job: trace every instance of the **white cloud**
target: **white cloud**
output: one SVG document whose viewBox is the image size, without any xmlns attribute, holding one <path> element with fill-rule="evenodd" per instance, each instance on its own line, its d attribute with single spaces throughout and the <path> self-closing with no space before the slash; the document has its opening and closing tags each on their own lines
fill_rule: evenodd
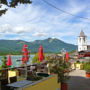
<svg viewBox="0 0 90 90">
<path fill-rule="evenodd" d="M 69 0 L 69 4 L 70 6 L 71 7 L 67 8 L 67 11 L 71 13 L 72 14 L 76 15 L 84 10 L 84 9 L 88 6 L 84 4 L 80 5 L 82 4 L 74 0 Z"/>
<path fill-rule="evenodd" d="M 49 37 L 55 37 L 61 39 L 63 38 L 63 40 L 68 41 L 66 42 L 70 41 L 65 38 L 65 40 L 64 37 L 72 37 L 72 40 L 73 38 L 78 36 L 80 31 L 82 27 L 85 28 L 86 31 L 87 29 L 86 33 L 90 32 L 89 29 L 90 29 L 89 25 L 89 21 L 87 21 L 65 14 L 61 12 L 61 13 L 56 10 L 54 12 L 50 11 L 48 11 L 44 8 L 41 7 L 44 5 L 38 6 L 40 5 L 35 5 L 31 4 L 33 5 L 19 5 L 18 7 L 14 8 L 8 10 L 6 14 L 1 17 L 0 18 L 0 34 L 3 34 L 5 36 L 8 34 L 13 35 L 13 34 L 17 36 L 15 37 L 7 37 L 7 39 L 21 39 L 29 41 L 32 40 L 44 38 Z M 65 6 L 65 10 L 66 10 L 73 14 L 78 15 L 82 12 L 86 12 L 87 11 L 87 18 L 90 14 L 89 10 L 88 12 L 87 9 L 87 5 L 86 4 L 80 5 L 76 2 L 72 0 L 69 0 L 69 6 L 66 8 Z M 71 41 L 76 41 L 77 40 L 73 40 Z M 54 9 L 51 7 L 50 7 L 50 8 Z M 2 38 L 4 38 L 3 36 Z M 69 42 L 71 43 L 73 42 Z M 78 21 L 75 21 L 76 20 Z"/>
<path fill-rule="evenodd" d="M 42 32 L 36 32 L 32 34 L 32 36 L 39 37 L 44 37 L 48 35 L 48 33 Z"/>
</svg>

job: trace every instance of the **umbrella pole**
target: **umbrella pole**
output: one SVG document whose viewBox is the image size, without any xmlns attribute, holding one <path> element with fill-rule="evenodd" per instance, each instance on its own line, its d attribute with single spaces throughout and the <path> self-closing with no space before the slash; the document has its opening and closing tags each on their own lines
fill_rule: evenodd
<svg viewBox="0 0 90 90">
<path fill-rule="evenodd" d="M 27 81 L 27 59 L 25 65 L 25 70 L 26 72 L 25 73 L 25 77 Z"/>
</svg>

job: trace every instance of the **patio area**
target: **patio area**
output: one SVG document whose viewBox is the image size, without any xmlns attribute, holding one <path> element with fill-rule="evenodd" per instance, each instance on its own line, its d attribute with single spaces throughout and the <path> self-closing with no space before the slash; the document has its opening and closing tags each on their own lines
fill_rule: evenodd
<svg viewBox="0 0 90 90">
<path fill-rule="evenodd" d="M 0 90 L 10 90 L 12 89 L 7 89 L 7 84 L 10 84 L 8 85 L 9 87 L 12 83 L 16 82 L 20 82 L 24 80 L 29 80 L 29 81 L 25 81 L 27 85 L 27 82 L 30 83 L 32 83 L 30 81 L 35 82 L 40 80 L 44 78 L 42 77 L 47 77 L 50 75 L 48 73 L 47 62 L 45 62 L 40 64 L 36 64 L 28 65 L 27 68 L 27 77 L 26 79 L 25 74 L 26 70 L 25 72 L 25 67 L 20 67 L 16 68 L 18 67 L 13 68 L 9 68 L 0 70 Z M 13 85 L 16 86 L 18 85 Z"/>
</svg>

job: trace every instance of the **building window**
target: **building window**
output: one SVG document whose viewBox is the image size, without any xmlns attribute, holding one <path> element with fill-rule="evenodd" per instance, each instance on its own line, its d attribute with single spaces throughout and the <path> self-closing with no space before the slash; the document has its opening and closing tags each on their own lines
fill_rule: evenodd
<svg viewBox="0 0 90 90">
<path fill-rule="evenodd" d="M 79 38 L 80 43 L 81 42 L 81 38 Z"/>
<path fill-rule="evenodd" d="M 85 38 L 83 38 L 84 44 L 85 42 Z"/>
</svg>

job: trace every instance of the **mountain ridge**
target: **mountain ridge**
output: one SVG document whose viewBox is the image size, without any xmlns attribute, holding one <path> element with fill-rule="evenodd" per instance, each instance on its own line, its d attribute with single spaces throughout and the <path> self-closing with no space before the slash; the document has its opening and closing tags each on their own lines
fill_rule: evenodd
<svg viewBox="0 0 90 90">
<path fill-rule="evenodd" d="M 29 42 L 22 40 L 0 40 L 0 52 L 9 52 L 7 51 L 12 52 L 22 52 L 22 48 L 25 43 L 28 45 L 28 48 L 30 52 L 38 52 L 39 50 L 39 46 L 42 45 L 43 47 L 44 52 L 51 52 L 55 53 L 60 52 L 62 48 L 66 48 L 64 49 L 68 51 L 76 50 L 77 46 L 72 44 L 70 44 L 56 38 L 46 38 L 48 39 L 40 40 L 34 40 L 36 41 Z"/>
</svg>

